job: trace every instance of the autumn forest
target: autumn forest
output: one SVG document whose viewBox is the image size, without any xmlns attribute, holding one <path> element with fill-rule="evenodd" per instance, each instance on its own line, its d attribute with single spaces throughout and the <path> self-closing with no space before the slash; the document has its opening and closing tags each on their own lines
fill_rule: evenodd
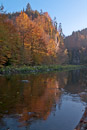
<svg viewBox="0 0 87 130">
<path fill-rule="evenodd" d="M 30 4 L 28 3 L 26 7 L 26 10 L 23 9 L 21 12 L 18 12 L 10 14 L 11 13 L 6 14 L 3 6 L 0 6 L 0 66 L 17 65 L 24 65 L 22 64 L 28 65 L 32 65 L 51 64 L 58 64 L 59 62 L 60 54 L 63 60 L 61 62 L 61 63 L 65 62 L 66 53 L 65 52 L 65 48 L 63 42 L 63 38 L 61 24 L 59 25 L 60 31 L 60 33 L 57 29 L 57 22 L 55 17 L 54 20 L 52 20 L 47 12 L 42 12 L 42 9 L 40 13 L 36 10 L 34 12 L 31 8 Z"/>
<path fill-rule="evenodd" d="M 57 17 L 54 17 L 53 21 L 48 13 L 49 12 L 43 12 L 42 9 L 39 13 L 36 9 L 34 12 L 31 7 L 29 3 L 28 3 L 26 7 L 26 8 L 19 12 L 11 13 L 7 13 L 4 11 L 4 7 L 2 4 L 0 7 L 0 67 L 12 65 L 12 66 L 19 65 L 17 66 L 26 65 L 31 65 L 29 66 L 39 65 L 68 64 L 86 64 L 87 61 L 87 57 L 83 58 L 82 58 L 87 52 L 87 46 L 86 48 L 87 40 L 87 29 L 82 31 L 74 32 L 71 36 L 67 37 L 63 34 L 62 27 L 61 23 L 57 23 L 56 18 Z"/>
<path fill-rule="evenodd" d="M 50 2 L 50 0 L 44 1 L 39 0 L 37 1 L 33 0 L 29 3 L 27 3 L 28 0 L 12 0 L 1 0 L 2 2 L 0 5 L 0 130 L 63 130 L 78 130 L 87 129 L 87 66 L 87 27 L 87 22 L 85 22 L 85 13 L 87 9 L 86 5 L 87 1 L 83 2 L 81 0 L 77 1 L 60 1 L 56 0 Z M 37 10 L 33 10 L 31 5 L 35 5 L 34 9 L 39 9 Z M 42 9 L 38 11 L 41 7 Z"/>
</svg>

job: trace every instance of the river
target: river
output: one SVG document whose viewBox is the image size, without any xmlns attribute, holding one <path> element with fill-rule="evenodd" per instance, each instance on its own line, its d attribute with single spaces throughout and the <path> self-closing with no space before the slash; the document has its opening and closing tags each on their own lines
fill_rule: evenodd
<svg viewBox="0 0 87 130">
<path fill-rule="evenodd" d="M 22 75 L 18 75 L 0 76 L 0 130 L 73 130 L 79 122 L 84 112 L 86 107 L 87 97 L 87 70 L 82 69 L 84 70 L 78 70 L 63 72 L 54 72 L 42 74 Z"/>
</svg>

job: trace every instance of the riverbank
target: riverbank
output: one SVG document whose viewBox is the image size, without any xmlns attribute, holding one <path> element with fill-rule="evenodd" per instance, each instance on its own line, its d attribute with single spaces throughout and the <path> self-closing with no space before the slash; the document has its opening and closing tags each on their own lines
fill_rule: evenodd
<svg viewBox="0 0 87 130">
<path fill-rule="evenodd" d="M 79 123 L 74 130 L 87 130 L 87 108 L 86 108 L 84 113 Z"/>
<path fill-rule="evenodd" d="M 51 65 L 49 66 L 45 65 L 43 66 L 29 66 L 15 67 L 9 67 L 11 66 L 1 68 L 0 70 L 0 74 L 2 75 L 9 74 L 24 74 L 39 73 L 47 72 L 56 71 L 66 71 L 71 70 L 84 68 L 86 66 L 80 65 Z"/>
</svg>

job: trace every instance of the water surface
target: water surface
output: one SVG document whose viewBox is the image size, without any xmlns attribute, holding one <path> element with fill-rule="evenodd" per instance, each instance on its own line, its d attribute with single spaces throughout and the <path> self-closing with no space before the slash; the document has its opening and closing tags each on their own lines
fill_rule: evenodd
<svg viewBox="0 0 87 130">
<path fill-rule="evenodd" d="M 46 74 L 28 75 L 0 76 L 0 130 L 8 130 L 6 129 L 13 130 L 72 130 L 75 128 L 83 114 L 85 110 L 87 99 L 87 71 L 85 70 L 73 70 L 75 71 L 63 72 L 58 72 Z"/>
</svg>

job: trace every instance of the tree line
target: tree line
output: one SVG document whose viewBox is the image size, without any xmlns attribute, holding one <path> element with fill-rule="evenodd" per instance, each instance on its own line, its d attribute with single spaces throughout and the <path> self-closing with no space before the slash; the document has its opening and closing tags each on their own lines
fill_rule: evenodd
<svg viewBox="0 0 87 130">
<path fill-rule="evenodd" d="M 66 48 L 67 48 L 68 54 L 68 63 L 71 64 L 86 64 L 87 62 L 87 28 L 80 31 L 74 32 L 73 31 L 72 35 L 69 36 L 64 39 L 64 43 Z"/>
<path fill-rule="evenodd" d="M 47 12 L 43 12 L 42 9 L 39 13 L 36 9 L 34 12 L 31 8 L 30 4 L 28 3 L 25 10 L 24 8 L 22 11 L 13 13 L 6 13 L 4 10 L 4 8 L 1 4 L 0 9 L 0 67 L 4 66 L 13 65 L 32 65 L 53 64 L 59 64 L 66 63 L 67 59 L 67 51 L 64 45 L 63 38 L 63 36 L 61 24 L 59 24 L 59 31 L 56 19 L 55 17 L 53 21 Z"/>
</svg>

